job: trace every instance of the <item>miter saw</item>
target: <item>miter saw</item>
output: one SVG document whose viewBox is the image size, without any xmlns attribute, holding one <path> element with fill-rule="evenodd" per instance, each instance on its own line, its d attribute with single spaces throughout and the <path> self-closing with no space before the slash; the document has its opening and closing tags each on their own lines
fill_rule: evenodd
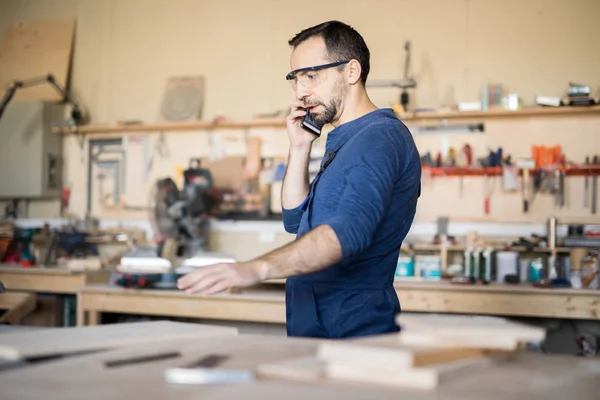
<svg viewBox="0 0 600 400">
<path fill-rule="evenodd" d="M 158 240 L 158 247 L 142 248 L 134 248 L 122 258 L 118 270 L 124 274 L 169 274 L 168 282 L 172 282 L 173 274 L 178 275 L 184 274 L 195 268 L 222 262 L 234 262 L 233 257 L 208 251 L 209 224 L 211 212 L 219 201 L 219 194 L 214 188 L 210 171 L 201 167 L 199 159 L 192 159 L 189 168 L 183 172 L 184 184 L 181 191 L 170 177 L 156 181 L 153 192 L 150 218 Z M 142 282 L 149 284 L 149 276 Z M 160 281 L 165 283 L 165 277 L 161 276 Z M 160 277 L 154 276 L 152 282 Z M 135 275 L 136 280 L 140 277 Z"/>
</svg>

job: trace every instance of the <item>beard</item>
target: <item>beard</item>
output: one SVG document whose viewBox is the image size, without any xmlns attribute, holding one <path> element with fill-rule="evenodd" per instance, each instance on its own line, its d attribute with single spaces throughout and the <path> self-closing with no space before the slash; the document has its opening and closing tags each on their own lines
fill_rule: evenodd
<svg viewBox="0 0 600 400">
<path fill-rule="evenodd" d="M 340 78 L 334 86 L 332 96 L 328 105 L 323 102 L 312 103 L 307 105 L 309 107 L 313 107 L 321 104 L 324 108 L 324 112 L 317 114 L 310 114 L 314 122 L 320 130 L 326 124 L 334 122 L 339 116 L 340 111 L 347 95 L 348 89 Z"/>
</svg>

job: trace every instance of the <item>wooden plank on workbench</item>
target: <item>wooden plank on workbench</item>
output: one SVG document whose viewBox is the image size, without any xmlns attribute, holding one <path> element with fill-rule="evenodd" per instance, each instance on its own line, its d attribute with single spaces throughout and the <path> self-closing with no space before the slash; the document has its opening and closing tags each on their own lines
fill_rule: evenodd
<svg viewBox="0 0 600 400">
<path fill-rule="evenodd" d="M 108 282 L 110 272 L 108 270 L 86 271 L 72 271 L 67 268 L 61 267 L 50 267 L 46 268 L 38 267 L 31 267 L 7 266 L 0 266 L 0 279 L 4 284 L 7 290 L 17 290 L 41 292 L 75 294 L 79 289 L 87 284 L 100 283 L 104 283 Z"/>
<path fill-rule="evenodd" d="M 451 315 L 429 314 L 422 315 L 408 314 L 399 314 L 396 318 L 396 324 L 402 328 L 399 336 L 400 342 L 406 345 L 432 347 L 430 346 L 473 348 L 482 348 L 509 351 L 516 350 L 525 343 L 541 343 L 546 337 L 546 328 L 510 321 L 504 318 L 470 315 Z"/>
<path fill-rule="evenodd" d="M 305 355 L 269 363 L 260 364 L 257 368 L 258 375 L 262 377 L 289 380 L 293 380 L 309 382 L 323 381 L 326 377 L 326 369 L 327 363 L 314 354 Z"/>
<path fill-rule="evenodd" d="M 109 324 L 91 327 L 72 327 L 33 332 L 11 333 L 5 334 L 0 337 L 0 357 L 11 359 L 22 359 L 36 357 L 50 356 L 105 349 L 116 348 L 133 345 L 149 344 L 178 339 L 195 339 L 209 337 L 237 336 L 237 328 L 166 321 Z"/>
<path fill-rule="evenodd" d="M 468 373 L 472 373 L 490 366 L 493 361 L 485 357 L 473 357 L 426 367 L 401 370 L 390 368 L 384 365 L 378 366 L 335 361 L 328 364 L 326 368 L 328 376 L 333 380 L 337 380 L 349 382 L 356 384 L 361 383 L 391 387 L 417 389 L 434 389 L 445 383 L 458 379 Z"/>
<path fill-rule="evenodd" d="M 135 314 L 197 318 L 272 323 L 285 323 L 285 293 L 281 291 L 247 291 L 240 293 L 224 293 L 208 297 L 203 297 L 199 295 L 189 295 L 184 292 L 176 290 L 149 290 L 127 289 L 119 287 L 97 286 L 90 286 L 81 290 L 78 295 L 79 306 L 83 312 L 109 312 Z"/>
<path fill-rule="evenodd" d="M 59 293 L 75 293 L 79 287 L 83 286 L 83 281 L 78 276 L 72 275 L 46 275 L 24 274 L 4 274 L 0 273 L 0 279 L 4 284 L 7 290 L 19 290 L 36 292 Z"/>
<path fill-rule="evenodd" d="M 464 359 L 484 356 L 489 353 L 488 349 L 480 348 L 448 347 L 413 345 L 402 344 L 399 333 L 390 334 L 336 341 L 327 341 L 320 344 L 318 351 L 318 357 L 326 361 L 356 365 L 375 366 L 395 370 L 419 367 Z"/>
</svg>

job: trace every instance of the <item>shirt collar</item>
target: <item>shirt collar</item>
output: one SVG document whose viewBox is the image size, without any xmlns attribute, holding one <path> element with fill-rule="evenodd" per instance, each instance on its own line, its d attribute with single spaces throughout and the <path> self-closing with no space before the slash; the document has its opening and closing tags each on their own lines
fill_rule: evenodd
<svg viewBox="0 0 600 400">
<path fill-rule="evenodd" d="M 379 109 L 368 113 L 358 118 L 338 126 L 328 133 L 326 142 L 325 155 L 331 151 L 336 152 L 352 137 L 359 132 L 372 121 L 377 118 L 389 116 L 389 112 L 395 119 L 395 115 L 392 109 L 386 108 L 384 109 Z"/>
</svg>

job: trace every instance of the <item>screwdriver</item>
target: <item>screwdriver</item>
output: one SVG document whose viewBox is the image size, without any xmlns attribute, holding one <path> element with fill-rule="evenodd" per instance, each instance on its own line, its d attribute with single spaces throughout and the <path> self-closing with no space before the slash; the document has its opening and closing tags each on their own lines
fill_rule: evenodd
<svg viewBox="0 0 600 400">
<path fill-rule="evenodd" d="M 586 172 L 585 178 L 584 189 L 584 208 L 588 208 L 589 188 L 589 172 Z M 585 161 L 586 168 L 590 164 L 590 160 L 589 156 L 586 156 Z"/>
<path fill-rule="evenodd" d="M 594 175 L 592 179 L 592 199 L 591 210 L 592 214 L 596 214 L 597 204 L 597 175 L 594 174 Z M 594 155 L 592 162 L 593 165 L 597 166 L 600 162 L 598 155 Z"/>
<path fill-rule="evenodd" d="M 465 144 L 464 148 L 464 152 L 467 160 L 467 165 L 468 167 L 472 166 L 472 149 L 470 145 L 469 144 Z"/>
<path fill-rule="evenodd" d="M 454 167 L 455 165 L 456 167 L 456 149 L 453 147 L 451 147 L 449 151 L 449 153 L 450 165 Z"/>
<path fill-rule="evenodd" d="M 472 166 L 473 159 L 472 158 L 472 150 L 471 146 L 467 143 L 463 146 L 463 150 L 466 160 L 466 166 L 467 168 Z M 464 186 L 464 176 L 461 174 L 459 182 L 459 193 L 460 197 L 462 197 Z"/>
</svg>

